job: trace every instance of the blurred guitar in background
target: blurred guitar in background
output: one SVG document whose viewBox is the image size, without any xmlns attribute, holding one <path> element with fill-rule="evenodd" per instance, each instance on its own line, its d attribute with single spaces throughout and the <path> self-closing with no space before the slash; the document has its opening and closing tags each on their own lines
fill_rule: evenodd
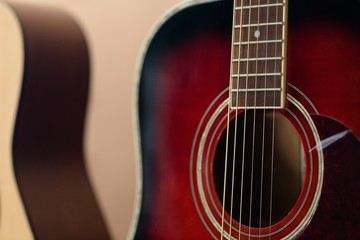
<svg viewBox="0 0 360 240">
<path fill-rule="evenodd" d="M 163 19 L 148 41 L 141 63 L 138 84 L 137 112 L 139 147 L 139 174 L 138 211 L 133 235 L 136 239 L 360 239 L 360 203 L 358 190 L 360 186 L 360 93 L 360 38 L 359 1 L 321 1 L 241 0 L 207 1 L 184 2 Z"/>
<path fill-rule="evenodd" d="M 68 15 L 58 10 L 21 4 L 7 4 L 1 1 L 0 9 L 0 133 L 0 239 L 109 239 L 109 235 L 98 207 L 93 191 L 89 182 L 84 163 L 83 142 L 84 121 L 88 94 L 90 65 L 86 41 L 77 23 Z"/>
</svg>

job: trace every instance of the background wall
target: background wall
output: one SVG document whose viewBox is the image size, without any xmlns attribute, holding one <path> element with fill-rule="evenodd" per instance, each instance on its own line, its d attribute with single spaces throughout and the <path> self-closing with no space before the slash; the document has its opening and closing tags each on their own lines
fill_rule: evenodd
<svg viewBox="0 0 360 240">
<path fill-rule="evenodd" d="M 134 91 L 135 73 L 137 69 L 138 57 L 142 45 L 147 35 L 160 17 L 180 0 L 73 0 L 15 0 L 11 2 L 24 2 L 34 4 L 44 4 L 64 9 L 72 14 L 78 21 L 82 27 L 87 37 L 91 54 L 92 73 L 90 99 L 86 129 L 86 146 L 87 164 L 91 179 L 108 226 L 114 239 L 125 239 L 128 233 L 134 206 L 136 179 L 134 126 L 133 122 L 134 108 Z"/>
</svg>

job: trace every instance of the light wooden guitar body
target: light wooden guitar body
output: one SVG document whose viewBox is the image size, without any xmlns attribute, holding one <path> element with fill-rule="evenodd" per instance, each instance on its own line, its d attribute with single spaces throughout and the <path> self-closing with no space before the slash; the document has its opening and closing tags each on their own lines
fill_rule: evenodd
<svg viewBox="0 0 360 240">
<path fill-rule="evenodd" d="M 139 211 L 135 239 L 221 239 L 221 197 L 216 195 L 216 166 L 217 147 L 226 128 L 226 102 L 228 95 L 231 43 L 232 15 L 232 1 L 194 1 L 193 4 L 183 5 L 176 9 L 157 30 L 148 43 L 140 69 L 137 108 L 140 161 L 139 168 L 141 187 L 139 193 Z M 360 201 L 358 191 L 360 184 L 360 113 L 359 109 L 360 101 L 359 89 L 360 83 L 360 22 L 356 18 L 356 3 L 351 1 L 355 10 L 345 13 L 342 8 L 337 12 L 333 8 L 307 1 L 294 1 L 290 1 L 287 74 L 288 88 L 287 108 L 275 111 L 292 124 L 300 136 L 305 156 L 305 181 L 294 208 L 275 224 L 263 228 L 239 226 L 238 219 L 233 219 L 232 239 L 277 239 L 288 238 L 311 239 L 360 239 Z M 230 231 L 227 223 L 232 220 L 226 214 L 224 234 Z M 325 8 L 321 14 L 315 11 L 320 5 Z M 306 215 L 306 211 L 300 210 L 308 207 L 313 214 Z"/>
<path fill-rule="evenodd" d="M 86 172 L 84 161 L 83 142 L 84 123 L 88 92 L 89 76 L 89 58 L 86 42 L 81 30 L 77 24 L 71 17 L 59 10 L 18 4 L 8 5 L 1 1 L 0 9 L 0 133 L 0 239 L 108 239 L 109 235 L 100 212 Z"/>
</svg>

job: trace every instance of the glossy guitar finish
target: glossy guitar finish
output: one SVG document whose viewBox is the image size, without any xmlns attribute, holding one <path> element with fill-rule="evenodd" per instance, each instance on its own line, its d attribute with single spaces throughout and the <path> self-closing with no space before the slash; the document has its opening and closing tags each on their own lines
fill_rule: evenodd
<svg viewBox="0 0 360 240">
<path fill-rule="evenodd" d="M 3 36 L 11 50 L 0 53 L 3 59 L 2 68 L 5 73 L 1 80 L 1 106 L 5 106 L 2 110 L 1 128 L 6 130 L 1 142 L 1 183 L 0 239 L 110 239 L 88 178 L 84 161 L 83 140 L 85 113 L 87 102 L 90 72 L 88 50 L 84 36 L 78 25 L 71 17 L 59 10 L 18 4 L 14 4 L 10 7 L 1 3 L 1 12 L 9 16 L 2 22 L 3 31 L 11 35 Z"/>
<path fill-rule="evenodd" d="M 207 111 L 214 112 L 210 106 L 213 102 L 216 109 L 225 97 L 218 97 L 227 89 L 229 82 L 232 12 L 232 1 L 205 1 L 179 7 L 156 32 L 147 47 L 141 67 L 138 97 L 138 111 L 141 166 L 141 187 L 137 227 L 134 235 L 136 239 L 205 239 L 220 238 L 207 219 L 194 187 L 192 159 L 194 138 L 203 134 L 200 124 Z M 360 184 L 360 142 L 358 136 L 360 136 L 360 96 L 358 92 L 360 84 L 360 39 L 359 22 L 356 17 L 360 10 L 355 1 L 350 1 L 345 6 L 353 5 L 352 11 L 337 6 L 337 10 L 321 1 L 314 5 L 311 1 L 290 1 L 287 72 L 288 91 L 307 111 L 316 130 L 305 129 L 303 135 L 316 135 L 321 142 L 310 144 L 305 150 L 312 151 L 317 148 L 323 157 L 323 179 L 319 202 L 308 226 L 294 237 L 302 239 L 360 239 L 360 203 L 358 191 Z M 289 118 L 287 113 L 293 109 L 288 103 L 288 110 L 277 111 Z M 304 120 L 300 119 L 300 124 L 307 125 Z M 205 117 L 205 122 L 210 119 Z"/>
</svg>

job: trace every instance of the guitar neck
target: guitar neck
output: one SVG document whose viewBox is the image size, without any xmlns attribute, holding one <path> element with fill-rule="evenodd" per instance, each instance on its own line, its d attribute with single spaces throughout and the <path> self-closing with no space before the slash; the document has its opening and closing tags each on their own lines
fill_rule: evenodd
<svg viewBox="0 0 360 240">
<path fill-rule="evenodd" d="M 231 75 L 230 79 L 231 103 L 232 109 L 259 109 L 284 108 L 286 96 L 286 46 L 287 24 L 287 0 L 234 0 L 232 52 L 231 61 Z"/>
</svg>

